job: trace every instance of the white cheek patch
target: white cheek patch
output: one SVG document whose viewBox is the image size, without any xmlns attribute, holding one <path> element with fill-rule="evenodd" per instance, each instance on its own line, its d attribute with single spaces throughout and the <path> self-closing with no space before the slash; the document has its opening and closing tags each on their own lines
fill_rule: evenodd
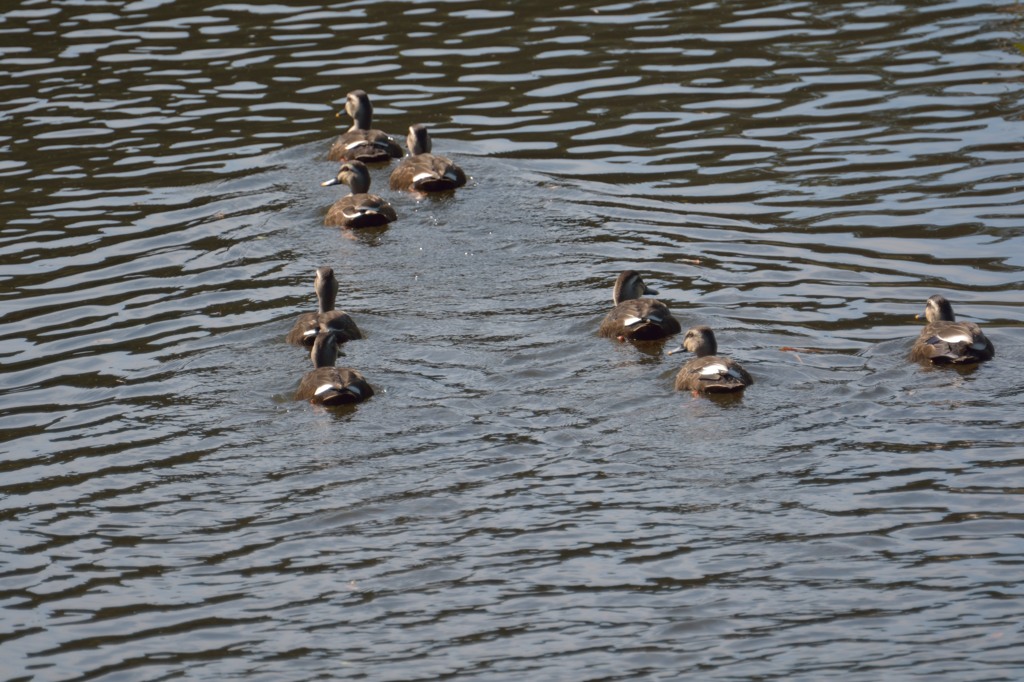
<svg viewBox="0 0 1024 682">
<path fill-rule="evenodd" d="M 315 392 L 314 395 L 318 396 L 324 393 L 335 389 L 336 388 L 333 384 L 327 383 L 329 384 L 324 384 L 318 387 Z"/>
</svg>

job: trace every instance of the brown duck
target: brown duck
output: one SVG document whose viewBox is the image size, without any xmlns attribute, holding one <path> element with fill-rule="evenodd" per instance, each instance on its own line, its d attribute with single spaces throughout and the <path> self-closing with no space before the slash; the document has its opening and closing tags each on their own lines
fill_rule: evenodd
<svg viewBox="0 0 1024 682">
<path fill-rule="evenodd" d="M 390 187 L 394 190 L 408 190 L 422 192 L 436 192 L 453 190 L 466 184 L 466 176 L 462 169 L 448 158 L 431 153 L 432 145 L 427 128 L 422 123 L 410 126 L 407 141 L 410 155 L 404 158 L 392 172 L 390 178 Z"/>
<path fill-rule="evenodd" d="M 988 360 L 994 357 L 994 346 L 977 324 L 966 322 L 957 322 L 950 302 L 941 295 L 933 295 L 927 300 L 924 316 L 927 322 L 911 349 L 910 356 L 911 361 L 928 361 L 934 364 L 970 364 Z"/>
<path fill-rule="evenodd" d="M 322 182 L 321 186 L 347 185 L 352 193 L 335 202 L 328 210 L 324 220 L 324 225 L 354 228 L 381 226 L 397 220 L 397 215 L 391 204 L 378 195 L 369 193 L 370 177 L 368 169 L 362 162 L 354 160 L 342 164 L 335 178 Z"/>
<path fill-rule="evenodd" d="M 371 128 L 373 108 L 365 91 L 355 89 L 347 94 L 345 111 L 353 120 L 352 126 L 335 141 L 328 153 L 327 159 L 332 161 L 357 160 L 367 163 L 387 163 L 393 158 L 401 158 L 403 154 L 402 149 L 392 137 L 380 130 Z"/>
<path fill-rule="evenodd" d="M 686 362 L 675 377 L 675 389 L 707 393 L 724 393 L 741 391 L 753 383 L 752 377 L 739 363 L 727 357 L 717 356 L 717 343 L 712 329 L 707 326 L 698 326 L 688 330 L 680 347 L 668 352 L 668 355 L 689 350 L 697 356 Z"/>
<path fill-rule="evenodd" d="M 681 331 L 681 326 L 664 303 L 650 298 L 642 298 L 643 294 L 657 295 L 657 291 L 647 286 L 638 272 L 631 270 L 625 270 L 618 276 L 613 292 L 614 307 L 605 317 L 598 332 L 601 336 L 617 338 L 621 340 L 654 340 L 663 338 Z"/>
<path fill-rule="evenodd" d="M 318 300 L 318 311 L 303 313 L 296 320 L 286 339 L 288 343 L 311 347 L 318 332 L 322 328 L 335 332 L 338 343 L 363 338 L 358 326 L 346 312 L 334 309 L 339 286 L 332 267 L 322 266 L 316 270 L 314 287 Z"/>
<path fill-rule="evenodd" d="M 334 332 L 322 330 L 316 335 L 310 355 L 315 368 L 304 375 L 301 380 L 295 396 L 295 400 L 307 400 L 313 403 L 331 406 L 361 402 L 374 395 L 374 391 L 359 372 L 350 368 L 340 368 L 335 366 L 338 352 L 338 341 Z"/>
</svg>

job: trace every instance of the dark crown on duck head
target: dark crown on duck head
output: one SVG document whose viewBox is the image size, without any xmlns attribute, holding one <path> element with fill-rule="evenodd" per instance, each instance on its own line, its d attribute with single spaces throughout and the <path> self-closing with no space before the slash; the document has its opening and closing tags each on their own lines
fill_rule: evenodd
<svg viewBox="0 0 1024 682">
<path fill-rule="evenodd" d="M 712 329 L 707 326 L 700 326 L 689 329 L 684 338 L 683 344 L 686 349 L 699 357 L 714 355 L 717 353 L 717 343 Z"/>
<path fill-rule="evenodd" d="M 323 266 L 317 269 L 314 286 L 319 302 L 319 312 L 326 312 L 333 310 L 339 287 L 338 282 L 331 267 L 327 266 Z"/>
<path fill-rule="evenodd" d="M 373 110 L 372 105 L 366 92 L 362 90 L 353 90 L 347 94 L 345 108 L 346 113 L 353 119 L 353 124 L 350 130 L 360 129 L 365 130 L 369 129 L 371 125 Z"/>
<path fill-rule="evenodd" d="M 431 152 L 432 144 L 427 127 L 423 123 L 410 126 L 407 138 L 407 145 L 411 155 L 416 155 Z"/>
<path fill-rule="evenodd" d="M 686 351 L 693 353 L 698 357 L 714 356 L 717 352 L 717 343 L 713 332 L 711 328 L 703 325 L 688 329 L 680 346 L 667 352 L 668 356 Z"/>
<path fill-rule="evenodd" d="M 321 186 L 331 186 L 341 184 L 345 184 L 349 186 L 353 194 L 367 193 L 370 186 L 370 177 L 369 172 L 366 166 L 363 162 L 356 160 L 347 161 L 341 165 L 335 178 L 322 182 Z"/>
<path fill-rule="evenodd" d="M 638 272 L 634 270 L 626 270 L 621 273 L 617 279 L 613 292 L 613 303 L 616 305 L 623 301 L 641 298 L 644 295 L 657 295 L 658 291 L 648 287 Z"/>
<path fill-rule="evenodd" d="M 936 294 L 930 297 L 926 302 L 926 306 L 924 316 L 928 323 L 940 321 L 955 322 L 955 316 L 951 304 L 944 296 Z M 918 318 L 922 317 L 919 314 Z"/>
<path fill-rule="evenodd" d="M 934 296 L 930 297 L 925 305 L 925 318 L 930 322 L 936 322 L 940 321 L 947 322 L 956 322 L 956 315 L 953 314 L 953 305 L 943 296 L 937 294 Z"/>
<path fill-rule="evenodd" d="M 333 367 L 337 361 L 338 353 L 338 342 L 337 337 L 334 332 L 321 327 L 316 336 L 311 350 L 310 355 L 314 368 Z"/>
</svg>

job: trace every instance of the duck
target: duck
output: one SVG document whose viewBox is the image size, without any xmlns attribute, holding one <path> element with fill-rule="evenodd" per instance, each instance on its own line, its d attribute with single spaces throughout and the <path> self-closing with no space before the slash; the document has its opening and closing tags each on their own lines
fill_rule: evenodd
<svg viewBox="0 0 1024 682">
<path fill-rule="evenodd" d="M 643 295 L 658 295 L 657 291 L 647 286 L 638 272 L 634 270 L 625 270 L 618 276 L 613 291 L 614 308 L 607 314 L 600 326 L 599 335 L 606 337 L 615 337 L 622 341 L 629 340 L 657 340 L 681 332 L 681 326 L 664 303 L 650 298 L 642 298 Z"/>
<path fill-rule="evenodd" d="M 334 308 L 339 286 L 332 267 L 322 266 L 315 271 L 314 288 L 318 301 L 318 311 L 300 314 L 286 338 L 287 343 L 311 347 L 321 327 L 336 333 L 339 342 L 363 338 L 358 326 L 348 313 Z"/>
<path fill-rule="evenodd" d="M 326 158 L 331 161 L 358 160 L 367 163 L 389 163 L 392 158 L 401 158 L 404 152 L 394 138 L 380 130 L 371 128 L 373 108 L 366 92 L 362 90 L 354 90 L 347 93 L 344 111 L 353 119 L 353 125 L 334 142 Z"/>
<path fill-rule="evenodd" d="M 928 298 L 923 316 L 927 322 L 911 349 L 910 359 L 917 362 L 928 361 L 933 364 L 968 364 L 986 361 L 994 357 L 994 346 L 977 324 L 968 322 L 957 322 L 951 304 L 944 296 L 936 294 Z M 921 319 L 922 315 L 917 315 L 916 319 Z"/>
<path fill-rule="evenodd" d="M 727 357 L 717 356 L 717 344 L 713 330 L 709 326 L 703 325 L 688 329 L 680 347 L 667 352 L 669 355 L 688 350 L 697 356 L 685 363 L 676 376 L 674 386 L 677 391 L 686 390 L 701 393 L 725 393 L 741 391 L 754 383 L 752 377 L 738 362 Z"/>
<path fill-rule="evenodd" d="M 397 220 L 397 214 L 389 202 L 377 195 L 369 193 L 370 175 L 367 166 L 359 160 L 345 161 L 340 167 L 335 178 L 322 182 L 320 186 L 347 185 L 352 193 L 340 199 L 328 209 L 324 221 L 324 225 L 355 228 L 382 226 Z"/>
<path fill-rule="evenodd" d="M 395 190 L 408 190 L 422 192 L 437 192 L 453 190 L 466 184 L 466 176 L 463 170 L 448 158 L 431 154 L 432 145 L 427 128 L 423 123 L 410 126 L 407 141 L 409 153 L 390 174 L 390 189 Z"/>
<path fill-rule="evenodd" d="M 316 334 L 310 354 L 314 369 L 306 373 L 301 380 L 295 396 L 295 400 L 306 400 L 315 404 L 330 406 L 363 402 L 375 394 L 361 373 L 354 369 L 335 366 L 338 353 L 338 338 L 335 332 L 322 328 Z"/>
</svg>

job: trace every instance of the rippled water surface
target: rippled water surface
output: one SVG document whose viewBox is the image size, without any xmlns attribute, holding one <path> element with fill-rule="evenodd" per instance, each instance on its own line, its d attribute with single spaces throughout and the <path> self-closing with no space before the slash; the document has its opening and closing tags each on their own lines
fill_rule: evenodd
<svg viewBox="0 0 1024 682">
<path fill-rule="evenodd" d="M 539 2 L 216 3 L 203 1 L 19 2 L 0 11 L 0 545 L 0 669 L 4 680 L 617 679 L 1020 679 L 1024 674 L 1022 565 L 1024 170 L 1022 15 L 1018 2 L 641 2 L 558 6 Z M 398 223 L 356 234 L 322 226 L 325 209 L 344 192 L 318 184 L 336 173 L 325 152 L 348 118 L 335 116 L 355 88 L 371 93 L 376 125 L 402 138 L 410 123 L 429 124 L 437 151 L 455 158 L 473 179 L 453 196 L 423 198 L 388 190 L 388 168 L 373 168 L 373 188 L 396 205 Z M 596 336 L 617 273 L 637 268 L 685 325 L 713 325 L 722 351 L 743 361 L 757 381 L 741 399 L 709 400 L 671 390 L 682 356 Z M 340 301 L 367 336 L 346 345 L 341 363 L 361 369 L 378 394 L 355 409 L 325 410 L 291 399 L 310 359 L 283 340 L 296 315 L 313 307 L 313 270 L 327 263 L 339 274 Z M 994 361 L 966 370 L 924 368 L 905 361 L 926 297 L 947 295 L 963 319 L 982 323 L 998 349 Z"/>
</svg>

